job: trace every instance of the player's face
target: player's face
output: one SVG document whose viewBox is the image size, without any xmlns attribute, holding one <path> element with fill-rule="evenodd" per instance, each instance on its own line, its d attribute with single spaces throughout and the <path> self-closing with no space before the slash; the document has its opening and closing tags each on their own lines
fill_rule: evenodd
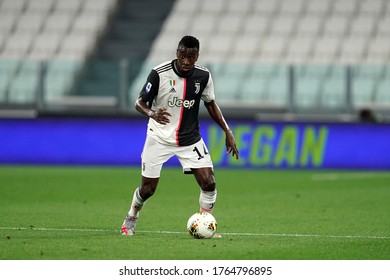
<svg viewBox="0 0 390 280">
<path fill-rule="evenodd" d="M 179 46 L 178 50 L 177 51 L 177 56 L 178 60 L 177 65 L 178 70 L 181 74 L 185 75 L 191 70 L 192 70 L 198 58 L 199 52 L 198 54 L 198 49 L 194 48 L 187 48 L 183 46 Z"/>
</svg>

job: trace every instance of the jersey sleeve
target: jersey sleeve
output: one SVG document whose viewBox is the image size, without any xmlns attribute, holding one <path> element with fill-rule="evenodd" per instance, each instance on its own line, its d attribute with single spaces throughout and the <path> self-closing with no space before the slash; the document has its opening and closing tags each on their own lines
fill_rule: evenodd
<svg viewBox="0 0 390 280">
<path fill-rule="evenodd" d="M 146 82 L 142 88 L 141 93 L 140 91 L 140 96 L 145 103 L 149 104 L 150 107 L 152 103 L 152 102 L 157 95 L 158 94 L 159 82 L 159 76 L 156 71 L 156 70 L 152 69 L 148 77 Z"/>
<path fill-rule="evenodd" d="M 215 100 L 215 96 L 214 87 L 213 81 L 210 73 L 209 72 L 209 77 L 208 82 L 202 94 L 202 100 L 208 103 L 214 100 Z"/>
</svg>

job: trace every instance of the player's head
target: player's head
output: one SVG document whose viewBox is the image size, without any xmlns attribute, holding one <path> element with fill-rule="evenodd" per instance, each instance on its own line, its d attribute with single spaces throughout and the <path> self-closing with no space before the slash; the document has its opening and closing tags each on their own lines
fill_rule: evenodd
<svg viewBox="0 0 390 280">
<path fill-rule="evenodd" d="M 176 56 L 177 54 L 177 64 L 178 70 L 181 74 L 186 75 L 188 72 L 192 70 L 198 58 L 200 45 L 198 39 L 192 36 L 187 35 L 182 38 L 179 43 L 178 46 Z"/>
<path fill-rule="evenodd" d="M 178 45 L 178 50 L 180 47 L 193 48 L 198 50 L 199 53 L 200 45 L 199 40 L 196 38 L 192 36 L 188 35 L 185 35 L 180 41 Z"/>
</svg>

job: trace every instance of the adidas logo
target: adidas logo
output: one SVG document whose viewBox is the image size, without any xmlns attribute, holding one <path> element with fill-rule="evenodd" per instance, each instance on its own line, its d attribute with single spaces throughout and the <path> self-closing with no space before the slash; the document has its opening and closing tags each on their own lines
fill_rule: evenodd
<svg viewBox="0 0 390 280">
<path fill-rule="evenodd" d="M 176 90 L 172 87 L 170 91 L 168 92 L 171 93 L 176 93 Z"/>
</svg>

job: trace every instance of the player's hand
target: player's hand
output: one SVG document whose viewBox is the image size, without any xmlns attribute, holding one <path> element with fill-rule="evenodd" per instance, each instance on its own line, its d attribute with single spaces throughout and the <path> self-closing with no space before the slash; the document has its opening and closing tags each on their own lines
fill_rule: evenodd
<svg viewBox="0 0 390 280">
<path fill-rule="evenodd" d="M 229 130 L 226 134 L 226 153 L 229 154 L 230 154 L 238 160 L 239 158 L 239 152 L 236 146 L 236 143 L 234 137 L 232 133 L 233 132 Z"/>
<path fill-rule="evenodd" d="M 160 124 L 165 125 L 169 123 L 170 123 L 170 121 L 168 117 L 171 117 L 171 115 L 167 110 L 166 108 L 160 108 L 152 114 L 151 115 L 150 117 Z"/>
</svg>

